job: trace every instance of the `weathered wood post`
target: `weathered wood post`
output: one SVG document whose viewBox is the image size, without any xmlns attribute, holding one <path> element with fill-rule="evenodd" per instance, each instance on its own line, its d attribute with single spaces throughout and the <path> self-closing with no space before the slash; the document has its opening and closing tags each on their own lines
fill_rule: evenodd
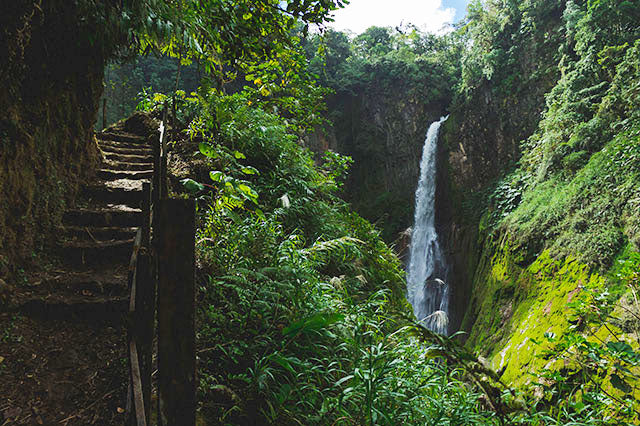
<svg viewBox="0 0 640 426">
<path fill-rule="evenodd" d="M 155 212 L 159 215 L 158 256 L 158 323 L 159 413 L 158 417 L 160 426 L 195 426 L 196 392 L 195 347 L 195 204 L 193 200 L 175 199 L 160 200 L 159 207 Z"/>
<path fill-rule="evenodd" d="M 144 398 L 142 384 L 139 351 L 138 351 L 141 329 L 139 314 L 140 313 L 138 304 L 142 296 L 139 290 L 140 277 L 139 270 L 139 263 L 140 257 L 144 249 L 141 245 L 142 239 L 142 228 L 139 228 L 135 236 L 132 254 L 130 260 L 128 275 L 128 286 L 130 293 L 128 319 L 129 323 L 127 340 L 128 344 L 129 376 L 129 382 L 127 402 L 127 410 L 128 416 L 125 424 L 132 426 L 146 426 L 146 422 Z"/>
</svg>

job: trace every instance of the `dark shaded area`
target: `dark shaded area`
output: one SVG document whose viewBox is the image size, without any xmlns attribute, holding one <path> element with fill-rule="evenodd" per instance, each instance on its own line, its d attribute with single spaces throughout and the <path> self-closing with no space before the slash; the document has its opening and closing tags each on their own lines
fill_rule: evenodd
<svg viewBox="0 0 640 426">
<path fill-rule="evenodd" d="M 97 162 L 98 152 L 91 135 L 102 87 L 103 53 L 88 41 L 78 10 L 71 1 L 47 1 L 42 4 L 23 2 L 12 3 L 10 7 L 4 7 L 0 21 L 4 34 L 0 39 L 0 85 L 3 89 L 0 93 L 0 220 L 0 278 L 16 272 L 16 265 L 35 260 L 35 253 L 45 247 L 64 209 L 73 199 L 79 182 L 90 174 Z"/>
</svg>

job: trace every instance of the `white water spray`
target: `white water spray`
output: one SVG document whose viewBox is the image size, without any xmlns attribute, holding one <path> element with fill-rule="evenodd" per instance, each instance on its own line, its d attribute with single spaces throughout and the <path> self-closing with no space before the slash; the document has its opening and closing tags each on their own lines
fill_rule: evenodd
<svg viewBox="0 0 640 426">
<path fill-rule="evenodd" d="M 440 126 L 448 117 L 444 117 L 430 125 L 427 133 L 421 161 L 419 181 L 415 196 L 416 200 L 413 231 L 411 235 L 410 254 L 407 275 L 407 297 L 413 307 L 414 313 L 419 322 L 429 329 L 442 334 L 447 334 L 448 322 L 449 289 L 446 283 L 447 268 L 443 254 L 439 245 L 438 238 L 435 228 L 435 205 L 437 141 Z"/>
</svg>

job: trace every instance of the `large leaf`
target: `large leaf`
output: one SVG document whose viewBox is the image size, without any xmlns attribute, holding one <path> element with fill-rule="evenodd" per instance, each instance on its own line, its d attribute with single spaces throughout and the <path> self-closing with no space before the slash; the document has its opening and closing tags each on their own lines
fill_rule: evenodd
<svg viewBox="0 0 640 426">
<path fill-rule="evenodd" d="M 610 377 L 610 381 L 614 388 L 615 388 L 625 393 L 630 393 L 632 390 L 631 386 L 626 382 L 623 378 L 616 374 L 612 374 Z"/>
<path fill-rule="evenodd" d="M 212 158 L 216 158 L 219 156 L 218 154 L 212 145 L 204 142 L 200 142 L 199 145 L 199 149 L 200 153 L 201 153 L 207 157 Z"/>
<path fill-rule="evenodd" d="M 249 166 L 245 167 L 244 166 L 241 170 L 242 173 L 249 175 L 259 174 L 258 170 L 253 167 Z"/>
<path fill-rule="evenodd" d="M 335 313 L 318 313 L 299 320 L 292 323 L 283 329 L 282 333 L 286 336 L 311 331 L 319 330 L 344 319 L 344 315 Z"/>
<path fill-rule="evenodd" d="M 210 173 L 210 177 L 212 181 L 217 182 L 221 182 L 224 178 L 224 173 L 220 171 L 211 171 Z"/>
<path fill-rule="evenodd" d="M 205 187 L 201 184 L 189 178 L 187 178 L 180 181 L 187 191 L 191 192 L 192 193 L 196 193 L 202 191 Z"/>
</svg>

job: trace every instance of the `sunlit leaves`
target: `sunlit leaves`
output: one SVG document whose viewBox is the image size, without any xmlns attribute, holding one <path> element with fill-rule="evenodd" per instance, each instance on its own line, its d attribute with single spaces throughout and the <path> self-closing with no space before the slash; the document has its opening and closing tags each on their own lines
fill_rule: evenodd
<svg viewBox="0 0 640 426">
<path fill-rule="evenodd" d="M 188 178 L 181 180 L 182 185 L 184 186 L 186 190 L 192 193 L 197 193 L 205 189 L 205 186 L 189 178 Z"/>
<path fill-rule="evenodd" d="M 206 156 L 207 157 L 212 158 L 216 158 L 219 156 L 217 152 L 212 145 L 204 142 L 200 142 L 198 146 L 199 148 L 199 152 Z"/>
<path fill-rule="evenodd" d="M 224 173 L 220 171 L 211 171 L 210 173 L 210 177 L 212 181 L 217 182 L 222 182 L 224 179 Z"/>
</svg>

